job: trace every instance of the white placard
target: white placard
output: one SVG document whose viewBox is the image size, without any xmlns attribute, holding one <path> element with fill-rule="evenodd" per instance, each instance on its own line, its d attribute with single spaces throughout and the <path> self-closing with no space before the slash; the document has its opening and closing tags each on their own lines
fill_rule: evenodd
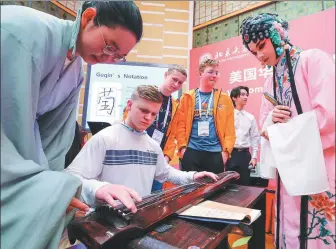
<svg viewBox="0 0 336 249">
<path fill-rule="evenodd" d="M 113 123 L 114 122 L 122 119 L 123 110 L 126 106 L 127 101 L 136 87 L 143 84 L 159 85 L 164 82 L 164 75 L 167 71 L 170 65 L 161 65 L 138 63 L 134 63 L 130 64 L 126 63 L 120 64 L 97 64 L 90 67 L 90 72 L 86 87 L 83 120 L 83 126 L 88 129 L 87 121 L 92 121 Z M 173 94 L 174 99 L 178 97 L 178 91 Z"/>
</svg>

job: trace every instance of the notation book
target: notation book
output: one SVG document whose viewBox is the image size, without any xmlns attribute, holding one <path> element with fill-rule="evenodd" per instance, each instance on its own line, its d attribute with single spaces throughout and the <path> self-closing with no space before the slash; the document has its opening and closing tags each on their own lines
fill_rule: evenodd
<svg viewBox="0 0 336 249">
<path fill-rule="evenodd" d="M 205 201 L 201 203 L 193 206 L 185 210 L 177 216 L 186 219 L 223 223 L 234 224 L 244 223 L 250 225 L 261 215 L 261 211 L 259 210 L 234 206 L 220 203 L 212 201 Z"/>
</svg>

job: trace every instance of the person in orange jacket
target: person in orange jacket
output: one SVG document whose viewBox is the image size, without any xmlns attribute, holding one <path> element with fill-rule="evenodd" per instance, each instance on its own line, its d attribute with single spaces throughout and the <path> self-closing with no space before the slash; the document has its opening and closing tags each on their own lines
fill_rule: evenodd
<svg viewBox="0 0 336 249">
<path fill-rule="evenodd" d="M 202 171 L 206 170 L 217 174 L 218 173 L 224 172 L 226 162 L 229 157 L 235 143 L 234 108 L 231 100 L 229 96 L 221 90 L 214 88 L 219 77 L 218 66 L 219 62 L 217 60 L 207 59 L 201 63 L 199 67 L 200 85 L 198 89 L 194 89 L 182 96 L 177 112 L 178 121 L 175 133 L 179 154 L 181 161 L 181 169 L 184 171 Z"/>
<path fill-rule="evenodd" d="M 177 123 L 176 120 L 177 120 L 175 116 L 178 104 L 178 100 L 174 99 L 172 96 L 172 94 L 180 89 L 187 78 L 187 74 L 186 70 L 182 66 L 174 65 L 168 69 L 164 76 L 164 83 L 158 87 L 163 97 L 163 100 L 161 108 L 159 113 L 151 126 L 146 130 L 148 135 L 150 136 L 159 143 L 163 151 L 165 158 L 168 163 L 173 158 L 176 148 L 175 135 L 172 131 L 176 130 Z M 154 180 L 152 190 L 153 191 L 162 190 L 162 183 Z M 127 108 L 124 113 L 123 120 L 127 119 Z"/>
</svg>

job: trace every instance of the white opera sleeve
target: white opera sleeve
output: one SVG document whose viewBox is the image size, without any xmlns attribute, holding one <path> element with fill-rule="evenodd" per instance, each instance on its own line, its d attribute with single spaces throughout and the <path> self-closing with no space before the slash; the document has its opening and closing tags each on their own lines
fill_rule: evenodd
<svg viewBox="0 0 336 249">
<path fill-rule="evenodd" d="M 267 128 L 275 123 L 272 120 L 273 111 L 270 111 L 269 113 L 264 120 L 264 124 L 263 122 L 261 131 L 263 132 L 267 131 Z"/>
<path fill-rule="evenodd" d="M 95 194 L 97 190 L 108 183 L 99 181 L 99 177 L 102 171 L 104 158 L 106 149 L 104 148 L 106 147 L 103 138 L 101 137 L 101 133 L 98 133 L 88 140 L 88 141 L 73 161 L 65 171 L 69 172 L 80 178 L 83 184 L 82 189 L 81 195 L 84 202 L 91 206 L 95 205 Z"/>
</svg>

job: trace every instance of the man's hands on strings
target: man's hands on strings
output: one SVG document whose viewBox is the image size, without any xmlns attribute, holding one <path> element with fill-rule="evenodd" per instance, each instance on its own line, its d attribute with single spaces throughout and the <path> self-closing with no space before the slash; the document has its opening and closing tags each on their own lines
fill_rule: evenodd
<svg viewBox="0 0 336 249">
<path fill-rule="evenodd" d="M 201 172 L 196 172 L 194 175 L 194 179 L 193 179 L 194 181 L 201 180 L 203 178 L 210 178 L 215 182 L 220 178 L 215 174 L 211 172 L 203 171 Z"/>
<path fill-rule="evenodd" d="M 116 209 L 117 206 L 119 201 L 133 213 L 137 212 L 136 204 L 134 203 L 143 201 L 142 200 L 142 199 L 138 193 L 132 189 L 122 185 L 112 184 L 107 184 L 100 188 L 96 191 L 96 198 L 98 199 L 106 202 Z"/>
</svg>

